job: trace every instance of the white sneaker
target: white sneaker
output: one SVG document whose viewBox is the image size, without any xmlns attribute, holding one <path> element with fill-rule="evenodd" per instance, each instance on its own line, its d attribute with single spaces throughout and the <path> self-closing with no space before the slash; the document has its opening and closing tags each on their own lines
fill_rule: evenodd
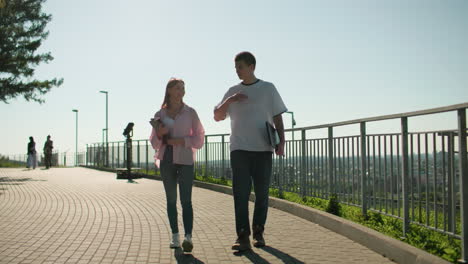
<svg viewBox="0 0 468 264">
<path fill-rule="evenodd" d="M 180 242 L 179 235 L 178 233 L 174 233 L 173 235 L 172 233 L 172 240 L 170 244 L 170 248 L 179 248 L 180 246 Z"/>
<path fill-rule="evenodd" d="M 188 233 L 186 236 L 185 234 L 185 238 L 182 244 L 183 251 L 186 252 L 192 252 L 193 247 L 193 243 L 191 237 L 190 233 L 189 235 Z"/>
</svg>

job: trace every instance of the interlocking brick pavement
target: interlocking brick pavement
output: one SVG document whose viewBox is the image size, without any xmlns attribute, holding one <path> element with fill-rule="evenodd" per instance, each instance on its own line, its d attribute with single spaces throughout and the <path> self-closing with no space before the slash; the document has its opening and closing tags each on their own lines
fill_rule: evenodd
<svg viewBox="0 0 468 264">
<path fill-rule="evenodd" d="M 0 169 L 0 263 L 267 263 L 393 263 L 388 259 L 340 235 L 300 218 L 276 209 L 270 208 L 265 234 L 268 246 L 262 249 L 255 248 L 250 252 L 243 254 L 237 254 L 231 250 L 231 244 L 235 240 L 233 200 L 231 196 L 200 188 L 193 188 L 194 228 L 193 235 L 194 247 L 193 254 L 184 255 L 180 250 L 169 249 L 170 229 L 165 209 L 165 196 L 162 182 L 148 179 L 138 179 L 133 185 L 125 180 L 116 180 L 116 174 L 81 168 L 53 168 L 50 170 Z M 179 215 L 179 229 L 183 232 L 182 219 Z"/>
</svg>

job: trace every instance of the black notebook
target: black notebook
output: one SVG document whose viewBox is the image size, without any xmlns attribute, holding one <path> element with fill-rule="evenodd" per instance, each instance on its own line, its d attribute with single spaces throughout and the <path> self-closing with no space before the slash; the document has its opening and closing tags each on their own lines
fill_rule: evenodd
<svg viewBox="0 0 468 264">
<path fill-rule="evenodd" d="M 266 128 L 268 137 L 268 141 L 272 147 L 276 149 L 278 144 L 279 144 L 279 136 L 275 128 L 268 122 L 266 122 Z"/>
</svg>

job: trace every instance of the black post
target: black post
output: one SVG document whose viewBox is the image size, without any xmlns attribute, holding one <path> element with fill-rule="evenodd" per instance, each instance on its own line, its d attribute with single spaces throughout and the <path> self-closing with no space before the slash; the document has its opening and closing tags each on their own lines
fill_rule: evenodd
<svg viewBox="0 0 468 264">
<path fill-rule="evenodd" d="M 363 216 L 367 216 L 367 176 L 367 165 L 366 161 L 367 157 L 366 148 L 366 123 L 361 121 L 360 125 L 361 157 L 361 192 L 362 210 L 362 214 Z"/>
<path fill-rule="evenodd" d="M 466 119 L 466 109 L 458 109 L 458 121 L 459 157 L 458 156 L 459 164 L 460 203 L 461 227 L 461 258 L 458 263 L 468 263 L 468 228 L 466 224 L 468 220 L 468 168 L 467 145 L 467 135 L 466 128 L 467 130 Z"/>
<path fill-rule="evenodd" d="M 127 164 L 127 174 L 128 182 L 133 182 L 132 175 L 131 176 L 132 158 L 132 141 L 131 137 L 133 136 L 133 129 L 134 123 L 130 122 L 124 130 L 123 135 L 126 136 Z"/>
<path fill-rule="evenodd" d="M 409 196 L 410 192 L 409 183 L 410 174 L 409 169 L 409 159 L 408 136 L 408 117 L 401 117 L 401 126 L 402 148 L 402 157 L 403 161 L 402 166 L 402 181 L 403 203 L 403 235 L 405 238 L 409 231 L 410 224 L 409 207 Z"/>
<path fill-rule="evenodd" d="M 127 173 L 128 181 L 132 181 L 131 171 L 132 163 L 132 140 L 130 134 L 128 134 L 127 137 L 126 141 L 127 155 Z"/>
<path fill-rule="evenodd" d="M 334 165 L 333 154 L 334 156 L 333 149 L 333 127 L 328 127 L 328 198 L 330 199 L 335 192 L 334 183 Z"/>
</svg>

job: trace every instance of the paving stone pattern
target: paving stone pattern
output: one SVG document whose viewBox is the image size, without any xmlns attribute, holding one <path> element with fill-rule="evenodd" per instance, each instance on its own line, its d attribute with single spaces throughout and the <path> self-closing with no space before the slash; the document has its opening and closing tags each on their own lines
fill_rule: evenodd
<svg viewBox="0 0 468 264">
<path fill-rule="evenodd" d="M 0 169 L 0 263 L 217 263 L 394 263 L 386 258 L 344 237 L 310 222 L 284 212 L 270 208 L 265 234 L 268 247 L 241 254 L 236 253 L 230 248 L 235 239 L 233 201 L 231 196 L 200 188 L 193 188 L 194 225 L 193 237 L 194 247 L 193 254 L 184 255 L 180 249 L 169 249 L 170 229 L 165 209 L 165 196 L 162 182 L 148 179 L 137 179 L 135 184 L 129 183 L 125 180 L 117 180 L 114 173 L 103 172 L 82 168 L 54 168 L 46 170 L 40 168 L 35 170 L 17 169 Z M 180 231 L 183 231 L 180 204 L 178 205 Z"/>
</svg>

